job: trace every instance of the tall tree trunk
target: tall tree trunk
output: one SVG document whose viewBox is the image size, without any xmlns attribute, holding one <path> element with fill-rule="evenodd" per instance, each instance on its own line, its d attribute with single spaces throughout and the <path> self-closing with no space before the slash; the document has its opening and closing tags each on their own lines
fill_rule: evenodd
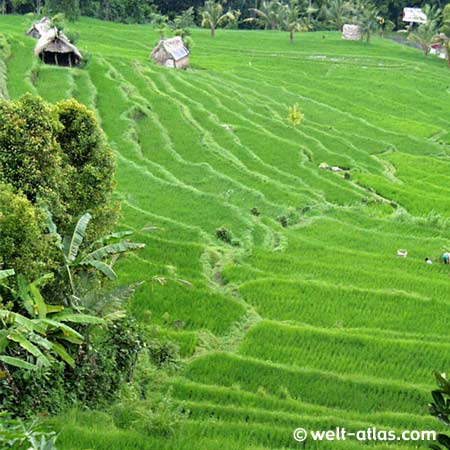
<svg viewBox="0 0 450 450">
<path fill-rule="evenodd" d="M 6 0 L 3 0 L 2 3 L 1 13 L 4 14 L 6 14 Z"/>
<path fill-rule="evenodd" d="M 215 37 L 215 26 L 212 25 L 211 28 L 211 37 Z"/>
<path fill-rule="evenodd" d="M 41 13 L 41 0 L 36 0 L 36 13 L 39 17 Z"/>
<path fill-rule="evenodd" d="M 290 43 L 293 44 L 294 40 L 294 30 L 290 30 Z"/>
</svg>

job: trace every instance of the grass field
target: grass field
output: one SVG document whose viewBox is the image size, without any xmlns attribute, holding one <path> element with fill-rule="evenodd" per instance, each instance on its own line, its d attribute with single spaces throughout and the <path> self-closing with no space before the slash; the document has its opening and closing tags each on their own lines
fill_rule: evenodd
<svg viewBox="0 0 450 450">
<path fill-rule="evenodd" d="M 32 55 L 34 40 L 23 35 L 30 20 L 23 17 L 0 17 L 0 30 L 11 45 L 11 55 L 0 66 L 0 77 L 6 72 L 7 93 L 12 100 L 29 91 L 53 102 L 72 96 L 94 109 L 118 158 L 116 197 L 122 201 L 121 227 L 134 229 L 147 248 L 120 263 L 122 282 L 148 279 L 150 275 L 175 276 L 191 281 L 193 288 L 174 283 L 141 287 L 129 307 L 140 321 L 159 326 L 180 344 L 186 361 L 181 371 L 164 383 L 189 414 L 172 437 L 129 428 L 109 414 L 72 412 L 55 421 L 63 429 L 59 445 L 62 450 L 159 449 L 223 450 L 301 448 L 291 436 L 295 428 L 319 429 L 340 426 L 352 430 L 370 427 L 423 430 L 440 428 L 427 414 L 434 369 L 445 371 L 450 369 L 450 345 L 448 338 L 450 310 L 449 269 L 438 261 L 442 251 L 450 247 L 450 73 L 441 59 L 424 59 L 418 50 L 377 38 L 369 45 L 342 41 L 337 33 L 302 33 L 291 46 L 286 32 L 219 31 L 213 40 L 206 30 L 193 30 L 192 70 L 180 72 L 157 67 L 147 58 L 158 37 L 149 27 L 117 25 L 85 19 L 76 25 L 82 50 L 91 56 L 84 70 L 44 67 Z M 287 121 L 288 108 L 297 103 L 306 119 L 296 128 Z M 427 448 L 427 443 L 370 443 L 371 448 Z M 234 247 L 216 239 L 215 230 L 225 226 L 237 241 Z M 350 177 L 319 169 L 321 163 L 349 168 Z M 361 449 L 362 442 L 333 442 L 333 449 Z M 331 444 L 308 441 L 306 448 L 328 449 Z M 147 224 L 161 228 L 151 235 L 138 233 Z M 408 259 L 395 256 L 398 248 L 408 249 Z M 173 328 L 176 321 L 184 322 L 181 331 Z M 430 266 L 424 263 L 425 256 L 436 262 Z M 280 225 L 280 216 L 288 222 L 287 228 Z"/>
</svg>

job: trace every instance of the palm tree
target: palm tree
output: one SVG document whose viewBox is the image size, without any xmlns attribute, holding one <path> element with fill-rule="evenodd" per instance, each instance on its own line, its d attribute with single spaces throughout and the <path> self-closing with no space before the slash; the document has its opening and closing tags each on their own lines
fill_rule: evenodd
<svg viewBox="0 0 450 450">
<path fill-rule="evenodd" d="M 427 23 L 421 24 L 414 30 L 409 34 L 408 39 L 412 42 L 419 44 L 424 54 L 424 58 L 428 56 L 431 46 L 435 39 L 437 32 L 437 26 L 436 22 L 431 20 L 427 20 Z"/>
<path fill-rule="evenodd" d="M 437 42 L 438 42 L 445 47 L 447 56 L 448 65 L 450 69 L 450 3 L 443 9 L 443 21 L 441 29 L 441 33 L 437 37 Z"/>
<path fill-rule="evenodd" d="M 209 27 L 211 30 L 211 36 L 214 37 L 216 28 L 228 20 L 234 20 L 233 14 L 229 11 L 225 13 L 223 11 L 223 5 L 215 0 L 206 0 L 204 7 L 200 11 L 202 17 L 202 21 L 201 23 L 202 27 Z"/>
<path fill-rule="evenodd" d="M 294 41 L 295 32 L 306 31 L 308 28 L 303 18 L 301 18 L 301 10 L 299 6 L 283 5 L 283 16 L 281 22 L 284 30 L 289 31 L 291 45 Z"/>
<path fill-rule="evenodd" d="M 322 9 L 321 14 L 329 24 L 331 24 L 334 28 L 338 30 L 342 30 L 343 25 L 348 21 L 352 11 L 352 7 L 351 3 L 347 0 L 328 0 L 327 3 L 324 3 Z"/>
<path fill-rule="evenodd" d="M 379 12 L 376 8 L 376 6 L 367 2 L 365 2 L 360 4 L 358 11 L 357 23 L 361 26 L 361 30 L 362 36 L 366 36 L 367 43 L 370 43 L 370 36 L 374 33 L 379 29 L 380 25 L 380 21 Z"/>
<path fill-rule="evenodd" d="M 251 18 L 244 20 L 247 22 L 256 22 L 260 26 L 266 29 L 279 29 L 284 15 L 284 6 L 281 2 L 274 0 L 269 1 L 262 1 L 260 8 L 253 8 L 249 9 L 255 13 L 256 18 Z"/>
</svg>

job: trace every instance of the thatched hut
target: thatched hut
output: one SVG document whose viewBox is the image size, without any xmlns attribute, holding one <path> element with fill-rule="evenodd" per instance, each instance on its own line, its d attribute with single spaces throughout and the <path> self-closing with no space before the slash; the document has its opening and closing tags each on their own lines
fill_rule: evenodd
<svg viewBox="0 0 450 450">
<path fill-rule="evenodd" d="M 165 39 L 161 39 L 150 55 L 151 58 L 159 65 L 172 68 L 185 69 L 189 67 L 189 51 L 185 45 L 181 37 L 177 35 L 177 37 Z"/>
<path fill-rule="evenodd" d="M 78 49 L 72 44 L 64 33 L 54 28 L 50 30 L 39 39 L 34 50 L 36 56 L 37 56 L 46 64 L 62 66 L 76 66 L 80 64 L 82 57 Z"/>
<path fill-rule="evenodd" d="M 34 22 L 31 28 L 27 31 L 27 35 L 32 37 L 38 39 L 48 32 L 50 30 L 51 26 L 51 22 L 49 18 L 47 17 L 43 17 L 40 21 Z"/>
<path fill-rule="evenodd" d="M 354 41 L 363 39 L 362 38 L 362 34 L 360 25 L 349 24 L 345 24 L 343 27 L 342 34 L 342 38 L 346 40 L 354 40 Z"/>
</svg>

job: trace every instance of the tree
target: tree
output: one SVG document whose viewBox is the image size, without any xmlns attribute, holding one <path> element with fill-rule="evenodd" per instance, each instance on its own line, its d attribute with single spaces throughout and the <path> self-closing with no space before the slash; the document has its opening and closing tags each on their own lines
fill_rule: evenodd
<svg viewBox="0 0 450 450">
<path fill-rule="evenodd" d="M 56 139 L 62 149 L 66 164 L 65 169 L 70 198 L 66 200 L 68 215 L 72 218 L 71 227 L 81 214 L 89 210 L 93 217 L 93 225 L 86 240 L 91 241 L 105 234 L 110 233 L 118 215 L 118 207 L 112 200 L 112 194 L 114 187 L 115 158 L 111 149 L 106 143 L 106 139 L 93 112 L 89 111 L 85 106 L 72 99 L 59 102 L 55 107 L 61 127 L 56 134 Z M 70 227 L 62 227 L 59 222 L 60 230 L 65 234 Z"/>
<path fill-rule="evenodd" d="M 45 102 L 40 98 L 28 94 L 16 101 L 0 101 L 0 153 L 0 182 L 11 184 L 16 191 L 21 191 L 33 205 L 40 199 L 45 199 L 55 215 L 63 221 L 66 221 L 64 197 L 68 197 L 67 186 L 63 164 L 63 152 L 55 137 L 62 127 L 58 119 L 58 115 L 53 106 Z"/>
<path fill-rule="evenodd" d="M 200 11 L 202 17 L 202 21 L 201 23 L 202 27 L 209 27 L 211 31 L 211 36 L 214 37 L 216 28 L 228 20 L 233 20 L 234 18 L 230 11 L 224 13 L 223 5 L 215 0 L 206 0 L 204 7 Z"/>
<path fill-rule="evenodd" d="M 285 13 L 284 5 L 281 2 L 272 0 L 273 1 L 266 1 L 264 0 L 261 4 L 259 8 L 250 8 L 250 11 L 254 11 L 256 18 L 249 18 L 244 21 L 248 22 L 255 22 L 259 26 L 265 29 L 280 29 Z"/>
<path fill-rule="evenodd" d="M 58 255 L 52 250 L 53 244 L 51 239 L 42 238 L 46 231 L 43 212 L 32 205 L 30 201 L 22 194 L 14 192 L 13 188 L 9 185 L 0 184 L 0 267 L 7 266 L 24 275 L 26 279 L 31 280 L 41 276 L 51 268 L 57 266 Z"/>
<path fill-rule="evenodd" d="M 321 14 L 324 18 L 327 23 L 331 25 L 334 29 L 338 30 L 342 30 L 343 25 L 348 22 L 351 15 L 352 9 L 352 5 L 349 1 L 345 0 L 329 0 L 323 4 Z"/>
<path fill-rule="evenodd" d="M 121 239 L 134 233 L 129 231 L 114 233 L 100 238 L 88 246 L 83 249 L 83 242 L 86 236 L 87 228 L 92 217 L 89 213 L 83 214 L 79 219 L 72 233 L 63 237 L 58 233 L 56 225 L 53 222 L 50 212 L 47 210 L 46 222 L 50 234 L 55 237 L 56 244 L 62 254 L 64 262 L 63 267 L 63 271 L 67 276 L 67 286 L 70 288 L 67 295 L 69 299 L 68 304 L 72 305 L 78 303 L 79 290 L 76 284 L 76 279 L 82 279 L 82 284 L 86 285 L 90 274 L 93 274 L 96 279 L 97 273 L 101 273 L 110 280 L 116 280 L 117 276 L 113 269 L 113 266 L 120 255 L 130 251 L 144 248 L 145 244 L 132 242 Z"/>
<path fill-rule="evenodd" d="M 366 42 L 370 44 L 370 39 L 371 35 L 377 31 L 380 27 L 380 21 L 379 12 L 375 5 L 367 2 L 362 2 L 358 9 L 358 15 L 356 21 L 361 27 L 362 37 L 366 36 Z"/>
<path fill-rule="evenodd" d="M 408 39 L 412 42 L 419 44 L 422 50 L 425 57 L 427 57 L 429 53 L 432 44 L 435 39 L 437 32 L 437 25 L 436 21 L 432 20 L 427 20 L 427 23 L 421 24 L 409 34 Z"/>
<path fill-rule="evenodd" d="M 48 205 L 61 233 L 65 234 L 72 227 L 79 216 L 86 211 L 90 211 L 96 224 L 87 240 L 91 241 L 111 231 L 118 215 L 117 206 L 110 200 L 112 196 L 115 162 L 112 152 L 94 115 L 74 100 L 65 101 L 52 105 L 28 94 L 20 99 L 12 102 L 0 100 L 0 182 L 10 184 L 16 192 L 21 191 L 34 206 L 42 204 Z"/>
<path fill-rule="evenodd" d="M 290 39 L 291 45 L 294 41 L 295 32 L 305 31 L 309 28 L 306 25 L 304 20 L 300 17 L 301 11 L 300 7 L 296 5 L 293 6 L 289 5 L 283 5 L 283 16 L 281 21 L 283 29 L 289 32 Z"/>
<path fill-rule="evenodd" d="M 447 55 L 447 59 L 449 68 L 450 68 L 450 3 L 444 8 L 443 15 L 443 24 L 441 28 L 441 33 L 438 37 L 438 42 L 445 46 Z"/>
</svg>

